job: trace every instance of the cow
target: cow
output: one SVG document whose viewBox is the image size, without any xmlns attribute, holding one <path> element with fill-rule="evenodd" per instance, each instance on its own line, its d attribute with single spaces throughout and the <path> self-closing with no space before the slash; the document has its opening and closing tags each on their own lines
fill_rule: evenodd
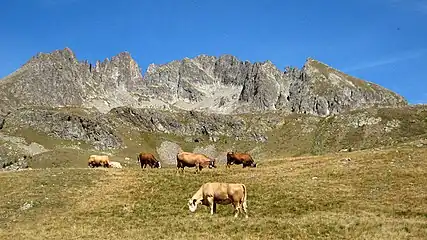
<svg viewBox="0 0 427 240">
<path fill-rule="evenodd" d="M 250 166 L 248 167 L 253 167 L 255 168 L 257 164 L 254 161 L 250 154 L 244 153 L 227 152 L 227 165 L 228 169 L 231 165 L 235 164 L 237 165 L 242 164 L 244 168 Z"/>
<path fill-rule="evenodd" d="M 215 161 L 216 163 L 216 159 L 212 159 L 203 154 L 194 153 L 188 152 L 179 152 L 177 155 L 177 174 L 180 168 L 181 168 L 183 173 L 185 167 L 195 167 L 196 169 L 196 173 L 199 173 L 204 167 L 215 168 L 216 168 Z"/>
<path fill-rule="evenodd" d="M 116 162 L 112 161 L 111 163 L 110 161 L 109 167 L 112 168 L 120 168 L 121 170 L 122 166 L 120 163 L 121 162 Z"/>
<path fill-rule="evenodd" d="M 138 154 L 137 159 L 141 166 L 141 168 L 146 168 L 148 164 L 151 168 L 161 168 L 161 163 L 155 158 L 153 154 L 149 153 L 142 153 L 142 152 Z"/>
<path fill-rule="evenodd" d="M 109 156 L 105 155 L 90 155 L 90 157 L 88 159 L 88 167 L 94 168 L 95 167 L 100 167 L 98 166 L 106 167 L 108 168 L 110 164 Z"/>
<path fill-rule="evenodd" d="M 216 211 L 216 204 L 226 205 L 228 204 L 232 204 L 235 210 L 234 217 L 238 217 L 239 213 L 243 211 L 245 215 L 245 218 L 248 218 L 247 207 L 247 190 L 245 185 L 241 183 L 235 183 L 213 182 L 209 182 L 202 185 L 199 189 L 188 201 L 188 207 L 191 212 L 195 212 L 197 208 L 198 204 L 210 207 L 210 212 L 212 216 Z"/>
</svg>

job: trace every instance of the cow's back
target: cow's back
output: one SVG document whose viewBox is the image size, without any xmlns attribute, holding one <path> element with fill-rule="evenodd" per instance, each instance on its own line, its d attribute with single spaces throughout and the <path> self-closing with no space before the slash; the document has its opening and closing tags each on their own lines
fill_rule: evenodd
<svg viewBox="0 0 427 240">
<path fill-rule="evenodd" d="M 140 153 L 139 155 L 140 161 L 147 162 L 155 162 L 156 160 L 156 159 L 153 154 L 149 153 Z"/>
<path fill-rule="evenodd" d="M 244 162 L 249 162 L 253 161 L 251 155 L 250 155 L 246 153 L 233 153 L 229 155 L 227 155 L 227 157 L 230 156 L 230 160 L 231 159 L 235 161 Z"/>
<path fill-rule="evenodd" d="M 198 158 L 198 156 L 196 154 L 188 152 L 181 152 L 177 154 L 177 161 L 182 164 L 186 166 L 195 166 L 197 162 Z"/>
<path fill-rule="evenodd" d="M 214 198 L 220 202 L 224 202 L 223 201 L 227 202 L 227 199 L 232 199 L 236 201 L 243 197 L 244 192 L 243 191 L 242 184 L 215 182 L 208 182 L 210 183 L 205 183 L 203 186 L 203 191 L 204 195 L 209 196 L 214 196 Z"/>
<path fill-rule="evenodd" d="M 91 160 L 99 161 L 104 160 L 102 161 L 107 161 L 109 160 L 109 156 L 105 155 L 92 155 L 88 158 Z"/>
</svg>

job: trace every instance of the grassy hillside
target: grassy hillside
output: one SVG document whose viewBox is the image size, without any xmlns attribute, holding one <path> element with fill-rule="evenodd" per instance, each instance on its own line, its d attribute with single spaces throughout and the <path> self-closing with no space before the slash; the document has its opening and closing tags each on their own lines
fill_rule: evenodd
<svg viewBox="0 0 427 240">
<path fill-rule="evenodd" d="M 236 239 L 426 239 L 427 233 L 427 147 L 402 147 L 375 151 L 369 150 L 309 157 L 266 159 L 255 169 L 243 169 L 237 166 L 228 171 L 223 165 L 213 170 L 205 169 L 198 176 L 193 173 L 194 169 L 187 169 L 184 175 L 176 175 L 174 168 L 140 170 L 136 168 L 118 169 L 59 168 L 0 173 L 1 182 L 0 195 L 0 239 L 193 239 L 197 238 Z M 231 206 L 219 206 L 217 215 L 210 216 L 207 207 L 200 207 L 195 214 L 190 214 L 186 205 L 187 200 L 195 193 L 200 185 L 209 181 L 241 182 L 247 185 L 249 219 L 234 219 Z"/>
</svg>

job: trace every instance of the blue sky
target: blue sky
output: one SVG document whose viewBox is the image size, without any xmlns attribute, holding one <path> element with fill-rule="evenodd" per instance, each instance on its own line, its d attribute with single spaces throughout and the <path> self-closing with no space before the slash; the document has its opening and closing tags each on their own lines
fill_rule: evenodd
<svg viewBox="0 0 427 240">
<path fill-rule="evenodd" d="M 108 0 L 13 0 L 0 2 L 0 78 L 13 72 L 38 52 L 49 52 L 69 46 L 79 59 L 94 62 L 128 50 L 144 72 L 150 63 L 162 64 L 174 60 L 204 54 L 213 55 L 232 54 L 242 60 L 257 61 L 270 60 L 282 70 L 288 65 L 301 67 L 309 56 L 357 77 L 377 83 L 402 95 L 411 103 L 427 103 L 427 0 L 355 0 L 351 1 L 335 0 L 308 0 L 302 1 L 262 0 L 147 0 L 143 1 L 131 0 L 116 1 Z"/>
</svg>

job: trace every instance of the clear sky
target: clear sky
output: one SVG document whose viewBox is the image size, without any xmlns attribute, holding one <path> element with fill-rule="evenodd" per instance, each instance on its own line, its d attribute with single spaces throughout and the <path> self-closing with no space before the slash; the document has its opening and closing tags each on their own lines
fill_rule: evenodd
<svg viewBox="0 0 427 240">
<path fill-rule="evenodd" d="M 354 76 L 377 83 L 402 95 L 411 103 L 427 103 L 427 0 L 310 0 L 300 1 L 270 0 L 143 0 L 5 0 L 0 2 L 0 78 L 13 72 L 38 52 L 49 52 L 67 47 L 71 48 L 79 59 L 94 62 L 128 50 L 144 72 L 150 63 L 162 64 L 174 60 L 205 54 L 217 56 L 224 54 L 232 54 L 242 60 L 257 61 L 270 60 L 282 70 L 288 65 L 301 67 L 309 56 Z"/>
</svg>

